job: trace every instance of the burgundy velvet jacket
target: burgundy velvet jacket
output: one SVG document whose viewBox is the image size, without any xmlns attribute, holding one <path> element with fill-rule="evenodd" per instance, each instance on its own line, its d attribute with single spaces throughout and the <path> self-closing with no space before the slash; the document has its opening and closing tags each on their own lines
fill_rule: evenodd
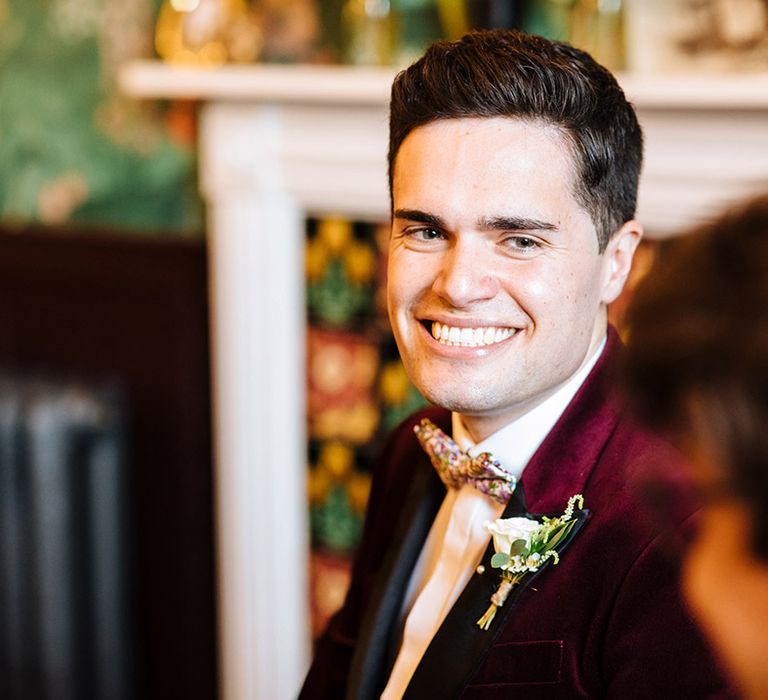
<svg viewBox="0 0 768 700">
<path fill-rule="evenodd" d="M 678 589 L 679 560 L 669 548 L 670 540 L 632 486 L 638 465 L 664 475 L 669 494 L 682 488 L 677 457 L 665 442 L 635 426 L 610 391 L 620 342 L 611 328 L 606 349 L 582 387 L 527 466 L 503 518 L 523 513 L 561 514 L 571 494 L 582 493 L 588 511 L 555 567 L 551 561 L 516 588 L 486 632 L 476 626 L 499 582 L 499 570 L 491 568 L 492 544 L 484 554 L 485 573 L 474 574 L 429 646 L 403 697 L 438 700 L 445 698 L 525 700 L 572 698 L 607 698 L 644 700 L 730 697 L 716 665 L 681 602 Z M 354 564 L 352 582 L 343 608 L 335 615 L 318 644 L 315 659 L 301 692 L 301 699 L 378 699 L 388 678 L 400 643 L 400 610 L 404 593 L 418 556 L 446 491 L 413 435 L 412 427 L 423 415 L 450 431 L 450 413 L 430 408 L 406 421 L 391 437 L 375 473 L 363 537 Z M 682 524 L 688 514 L 682 494 L 675 498 L 675 520 Z"/>
</svg>

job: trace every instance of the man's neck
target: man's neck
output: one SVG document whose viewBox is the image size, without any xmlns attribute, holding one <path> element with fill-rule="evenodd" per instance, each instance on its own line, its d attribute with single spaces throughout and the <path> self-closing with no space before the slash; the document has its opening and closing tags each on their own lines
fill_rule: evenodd
<svg viewBox="0 0 768 700">
<path fill-rule="evenodd" d="M 490 415 L 472 415 L 460 414 L 461 420 L 468 435 L 476 445 L 520 418 L 530 413 L 556 393 L 564 385 L 560 385 L 545 394 L 537 396 L 535 401 L 516 406 L 514 410 Z"/>
<path fill-rule="evenodd" d="M 513 410 L 491 415 L 469 415 L 461 414 L 460 418 L 467 435 L 476 445 L 508 425 L 532 413 L 541 407 L 549 403 L 558 416 L 564 410 L 593 368 L 603 351 L 606 343 L 606 336 L 600 341 L 572 375 L 549 391 L 539 395 L 533 400 L 517 406 Z"/>
</svg>

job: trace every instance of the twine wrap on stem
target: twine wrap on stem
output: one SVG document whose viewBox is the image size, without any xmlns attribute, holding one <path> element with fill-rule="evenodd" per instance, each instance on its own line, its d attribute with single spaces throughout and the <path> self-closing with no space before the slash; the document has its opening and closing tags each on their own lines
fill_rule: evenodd
<svg viewBox="0 0 768 700">
<path fill-rule="evenodd" d="M 513 581 L 504 579 L 500 584 L 495 594 L 491 597 L 491 601 L 495 606 L 500 607 L 505 603 L 508 596 L 517 581 Z"/>
<path fill-rule="evenodd" d="M 511 579 L 503 578 L 496 591 L 491 597 L 491 604 L 482 617 L 478 620 L 477 624 L 484 630 L 488 630 L 496 614 L 498 608 L 503 606 L 507 599 L 509 594 L 516 584 L 520 580 L 516 577 L 515 579 Z"/>
</svg>

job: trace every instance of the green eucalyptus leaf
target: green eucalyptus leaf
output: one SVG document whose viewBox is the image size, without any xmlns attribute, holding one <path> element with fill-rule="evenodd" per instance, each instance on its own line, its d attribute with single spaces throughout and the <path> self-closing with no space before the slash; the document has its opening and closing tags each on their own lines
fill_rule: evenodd
<svg viewBox="0 0 768 700">
<path fill-rule="evenodd" d="M 503 552 L 498 552 L 493 555 L 491 562 L 491 566 L 495 568 L 501 568 L 505 566 L 509 563 L 510 557 L 509 555 Z"/>
<path fill-rule="evenodd" d="M 514 556 L 519 555 L 526 551 L 526 541 L 522 539 L 518 539 L 513 541 L 511 545 L 509 555 L 510 557 Z"/>
</svg>

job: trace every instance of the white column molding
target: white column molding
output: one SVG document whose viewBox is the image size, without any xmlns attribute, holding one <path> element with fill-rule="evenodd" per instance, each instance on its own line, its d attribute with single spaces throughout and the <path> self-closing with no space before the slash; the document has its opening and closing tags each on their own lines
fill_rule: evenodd
<svg viewBox="0 0 768 700">
<path fill-rule="evenodd" d="M 249 108 L 224 104 L 205 107 L 201 125 L 201 183 L 208 204 L 211 300 L 219 634 L 221 697 L 227 700 L 281 700 L 295 697 L 309 661 L 307 560 L 308 554 L 304 396 L 303 214 L 297 200 L 288 192 L 280 155 L 283 136 L 277 107 Z"/>
</svg>

